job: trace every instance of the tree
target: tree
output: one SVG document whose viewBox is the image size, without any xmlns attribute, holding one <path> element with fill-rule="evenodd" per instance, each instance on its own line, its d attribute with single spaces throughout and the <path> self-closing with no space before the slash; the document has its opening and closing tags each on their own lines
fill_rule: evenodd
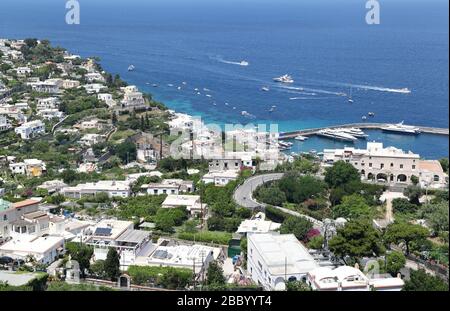
<svg viewBox="0 0 450 311">
<path fill-rule="evenodd" d="M 353 165 L 349 163 L 342 161 L 338 161 L 331 167 L 326 169 L 325 178 L 325 182 L 330 186 L 328 187 L 334 188 L 348 183 L 352 181 L 360 181 L 361 179 L 360 175 L 357 169 L 353 167 Z"/>
<path fill-rule="evenodd" d="M 392 205 L 394 212 L 399 213 L 413 213 L 417 211 L 418 207 L 417 205 L 410 203 L 408 199 L 404 198 L 396 198 L 392 201 Z"/>
<path fill-rule="evenodd" d="M 448 173 L 449 169 L 449 159 L 447 158 L 443 158 L 439 160 L 440 163 L 444 172 Z"/>
<path fill-rule="evenodd" d="M 103 260 L 96 260 L 90 267 L 90 271 L 96 276 L 100 278 L 104 278 L 106 276 L 105 271 L 105 261 Z"/>
<path fill-rule="evenodd" d="M 93 254 L 93 248 L 90 246 L 84 244 L 78 243 L 70 242 L 66 244 L 66 249 L 72 259 L 78 262 L 80 268 L 81 276 L 83 277 L 85 276 L 85 272 L 90 266 L 90 260 Z"/>
<path fill-rule="evenodd" d="M 121 271 L 120 270 L 120 258 L 115 248 L 111 247 L 108 251 L 106 259 L 104 263 L 104 268 L 105 274 L 107 277 L 113 281 L 117 280 L 117 279 L 120 275 Z"/>
<path fill-rule="evenodd" d="M 63 178 L 64 183 L 69 184 L 77 180 L 77 174 L 74 170 L 70 169 L 65 169 L 61 174 L 62 180 Z"/>
<path fill-rule="evenodd" d="M 354 261 L 366 256 L 368 257 L 377 256 L 384 253 L 385 249 L 381 242 L 381 237 L 379 232 L 375 229 L 369 221 L 360 219 L 361 220 L 351 220 L 342 228 L 337 230 L 337 235 L 329 241 L 329 248 L 334 254 L 336 256 L 343 259 L 348 256 Z"/>
<path fill-rule="evenodd" d="M 422 195 L 423 195 L 423 191 L 420 186 L 416 185 L 409 185 L 404 191 L 404 195 L 409 199 L 410 203 L 417 205 L 420 205 L 420 201 L 419 200 Z"/>
<path fill-rule="evenodd" d="M 155 224 L 156 228 L 164 232 L 170 233 L 173 232 L 173 227 L 175 226 L 175 222 L 173 218 L 170 214 L 164 212 L 160 212 L 158 211 L 155 217 Z"/>
<path fill-rule="evenodd" d="M 308 245 L 308 248 L 318 250 L 322 249 L 324 242 L 324 237 L 320 235 L 316 236 L 315 236 L 310 239 L 307 245 Z"/>
<path fill-rule="evenodd" d="M 305 240 L 307 236 L 308 231 L 313 227 L 313 225 L 308 219 L 301 217 L 290 216 L 286 218 L 282 224 L 280 229 L 280 233 L 285 234 L 289 234 L 291 233 L 295 235 L 298 240 Z"/>
<path fill-rule="evenodd" d="M 225 284 L 225 278 L 223 274 L 223 269 L 217 261 L 212 261 L 209 265 L 207 271 L 207 285 L 220 286 L 226 285 Z"/>
<path fill-rule="evenodd" d="M 448 291 L 449 289 L 448 284 L 444 281 L 438 277 L 431 275 L 427 273 L 422 269 L 416 270 L 410 270 L 410 279 L 405 282 L 405 286 L 403 287 L 403 291 Z"/>
<path fill-rule="evenodd" d="M 300 176 L 296 173 L 286 173 L 284 177 L 278 182 L 278 186 L 280 190 L 284 193 L 288 202 L 295 203 L 301 203 L 310 198 L 320 195 L 325 189 L 324 183 L 320 180 L 312 176 Z"/>
<path fill-rule="evenodd" d="M 432 230 L 434 235 L 438 235 L 442 232 L 447 232 L 448 234 L 449 228 L 449 205 L 448 201 L 446 202 L 441 202 L 434 204 L 428 204 L 423 207 L 418 213 L 419 217 L 423 218 L 427 220 Z"/>
<path fill-rule="evenodd" d="M 118 144 L 114 149 L 114 154 L 122 160 L 122 163 L 128 163 L 132 161 L 136 160 L 137 153 L 137 149 L 134 143 L 130 141 L 125 141 L 125 142 Z"/>
<path fill-rule="evenodd" d="M 406 263 L 406 259 L 405 257 L 402 253 L 394 251 L 386 255 L 386 271 L 392 275 L 392 276 L 396 276 L 405 265 Z"/>
<path fill-rule="evenodd" d="M 419 178 L 417 176 L 413 175 L 412 175 L 410 179 L 412 180 L 410 181 L 414 184 L 412 185 L 418 185 L 419 183 Z"/>
<path fill-rule="evenodd" d="M 349 196 L 344 196 L 341 203 L 333 208 L 332 212 L 334 218 L 342 217 L 348 219 L 353 219 L 361 217 L 365 217 L 369 216 L 372 212 L 364 197 L 358 194 L 354 194 Z"/>
<path fill-rule="evenodd" d="M 312 291 L 312 289 L 309 285 L 304 282 L 300 281 L 286 281 L 286 290 L 289 291 Z"/>
<path fill-rule="evenodd" d="M 260 201 L 270 205 L 277 206 L 281 206 L 285 201 L 286 203 L 286 197 L 285 193 L 278 188 L 279 187 L 271 186 L 267 187 L 263 186 L 258 189 L 258 190 L 256 195 Z"/>
<path fill-rule="evenodd" d="M 398 244 L 404 241 L 406 249 L 406 254 L 410 254 L 410 243 L 413 241 L 419 241 L 424 239 L 429 236 L 429 231 L 425 228 L 420 225 L 411 224 L 403 222 L 395 222 L 387 227 L 386 231 L 384 235 L 385 241 L 388 243 L 394 243 Z"/>
</svg>

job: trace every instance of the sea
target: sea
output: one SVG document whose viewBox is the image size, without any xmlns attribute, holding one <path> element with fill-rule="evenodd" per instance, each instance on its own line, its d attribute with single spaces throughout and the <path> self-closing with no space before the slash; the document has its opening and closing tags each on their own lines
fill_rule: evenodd
<svg viewBox="0 0 450 311">
<path fill-rule="evenodd" d="M 366 23 L 366 0 L 83 0 L 77 0 L 80 7 L 80 25 L 66 24 L 66 0 L 0 0 L 0 38 L 44 38 L 81 56 L 98 56 L 104 69 L 125 79 L 176 111 L 202 117 L 207 124 L 276 124 L 281 132 L 341 124 L 363 122 L 364 115 L 368 122 L 386 122 L 449 128 L 449 25 L 448 0 L 398 0 L 380 1 L 380 24 L 370 25 Z M 448 136 L 424 134 L 413 136 L 388 134 L 370 130 L 368 139 L 420 154 L 424 159 L 448 158 L 449 150 Z M 315 137 L 305 142 L 296 142 L 291 151 L 296 152 L 341 147 L 348 144 Z M 272 78 L 290 74 L 295 81 L 291 84 L 275 83 Z M 356 147 L 365 148 L 366 141 L 357 141 Z M 135 65 L 135 71 L 127 71 L 130 65 Z"/>
</svg>

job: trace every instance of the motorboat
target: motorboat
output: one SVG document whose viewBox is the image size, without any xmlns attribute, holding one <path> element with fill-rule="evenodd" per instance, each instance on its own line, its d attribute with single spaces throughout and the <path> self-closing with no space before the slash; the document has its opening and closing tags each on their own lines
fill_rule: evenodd
<svg viewBox="0 0 450 311">
<path fill-rule="evenodd" d="M 382 128 L 382 131 L 388 132 L 399 133 L 404 134 L 417 135 L 421 133 L 421 130 L 417 127 L 405 125 L 403 121 L 397 124 L 392 124 Z"/>
<path fill-rule="evenodd" d="M 289 75 L 285 74 L 287 75 L 284 75 L 280 77 L 279 77 L 272 79 L 276 82 L 285 83 L 294 83 L 294 82 L 293 78 Z"/>
<path fill-rule="evenodd" d="M 295 137 L 295 140 L 301 141 L 305 141 L 309 138 L 308 137 L 300 135 L 299 135 Z"/>
<path fill-rule="evenodd" d="M 374 117 L 375 115 L 375 113 L 373 112 L 369 112 L 368 115 L 370 117 Z"/>
<path fill-rule="evenodd" d="M 134 71 L 135 70 L 135 66 L 134 65 L 130 65 L 128 68 L 128 71 Z"/>
<path fill-rule="evenodd" d="M 265 92 L 267 92 L 271 90 L 267 87 L 262 87 L 261 90 Z"/>
<path fill-rule="evenodd" d="M 242 60 L 244 61 L 242 61 L 238 64 L 241 66 L 249 66 L 249 62 Z"/>
</svg>

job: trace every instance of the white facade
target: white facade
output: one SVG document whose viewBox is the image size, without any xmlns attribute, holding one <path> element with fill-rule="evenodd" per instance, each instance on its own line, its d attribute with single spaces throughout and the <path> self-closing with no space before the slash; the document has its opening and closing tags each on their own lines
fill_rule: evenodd
<svg viewBox="0 0 450 311">
<path fill-rule="evenodd" d="M 146 190 L 147 194 L 152 195 L 157 195 L 168 194 L 177 195 L 181 193 L 194 192 L 194 186 L 192 181 L 185 181 L 181 179 L 166 179 L 159 183 L 154 183 L 146 185 L 142 185 L 142 188 Z"/>
<path fill-rule="evenodd" d="M 0 132 L 9 130 L 12 127 L 7 118 L 5 115 L 0 115 Z"/>
<path fill-rule="evenodd" d="M 170 208 L 185 207 L 192 215 L 196 215 L 201 214 L 206 215 L 207 206 L 206 204 L 202 204 L 200 200 L 200 196 L 196 195 L 171 195 L 170 193 L 162 204 L 162 208 Z"/>
<path fill-rule="evenodd" d="M 55 236 L 37 237 L 33 235 L 20 234 L 14 236 L 12 240 L 0 246 L 0 253 L 4 256 L 8 256 L 16 259 L 20 259 L 24 260 L 28 256 L 33 256 L 37 261 L 45 264 L 49 264 L 55 261 L 60 253 L 64 250 L 64 238 Z"/>
<path fill-rule="evenodd" d="M 308 251 L 296 238 L 293 234 L 289 234 L 281 235 L 277 233 L 259 233 L 248 235 L 247 258 L 247 270 L 254 282 L 261 286 L 266 290 L 285 290 L 285 281 L 306 280 L 307 273 L 317 268 L 318 265 Z"/>
<path fill-rule="evenodd" d="M 325 149 L 323 161 L 328 164 L 332 164 L 340 160 L 350 163 L 360 172 L 362 178 L 368 180 L 384 180 L 388 182 L 409 183 L 413 175 L 419 177 L 420 172 L 419 167 L 420 156 L 411 152 L 404 152 L 403 150 L 392 147 L 383 148 L 383 143 L 369 142 L 366 149 L 345 148 L 343 149 Z"/>
<path fill-rule="evenodd" d="M 97 181 L 99 182 L 82 184 L 72 187 L 65 187 L 61 189 L 61 194 L 71 198 L 80 198 L 84 196 L 94 196 L 100 193 L 107 193 L 109 197 L 120 197 L 125 198 L 130 196 L 131 192 L 130 183 L 125 181 Z"/>
<path fill-rule="evenodd" d="M 204 175 L 202 179 L 203 182 L 207 184 L 212 183 L 217 186 L 223 186 L 227 185 L 230 181 L 233 181 L 237 179 L 239 175 L 238 171 L 229 170 L 231 171 L 224 171 L 210 172 Z"/>
<path fill-rule="evenodd" d="M 310 285 L 313 290 L 318 291 L 369 291 L 373 290 L 380 291 L 400 291 L 404 285 L 404 281 L 400 278 L 394 278 L 390 277 L 384 278 L 377 278 L 371 279 L 358 269 L 353 267 L 346 266 L 342 266 L 335 269 L 332 269 L 328 267 L 321 267 L 311 271 L 308 274 L 306 283 Z"/>
<path fill-rule="evenodd" d="M 29 122 L 23 124 L 15 129 L 15 133 L 16 133 L 21 136 L 22 139 L 29 139 L 34 137 L 40 134 L 44 134 L 45 132 L 45 126 L 42 121 L 38 120 L 33 121 Z"/>
</svg>

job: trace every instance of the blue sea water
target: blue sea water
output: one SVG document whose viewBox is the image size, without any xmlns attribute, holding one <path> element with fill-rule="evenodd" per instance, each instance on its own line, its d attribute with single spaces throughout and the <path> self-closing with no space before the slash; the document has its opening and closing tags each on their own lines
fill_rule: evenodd
<svg viewBox="0 0 450 311">
<path fill-rule="evenodd" d="M 65 23 L 65 0 L 1 0 L 0 5 L 0 37 L 17 38 L 33 37 L 50 39 L 54 43 L 84 56 L 99 56 L 105 69 L 113 73 L 118 73 L 127 81 L 138 86 L 175 110 L 201 116 L 207 123 L 276 123 L 282 131 L 362 121 L 361 117 L 369 112 L 375 112 L 374 122 L 395 122 L 449 128 L 448 17 L 448 0 L 399 0 L 381 1 L 381 25 L 369 25 L 365 23 L 365 0 L 126 0 L 79 0 L 81 7 L 81 25 L 69 25 Z M 423 134 L 417 137 L 384 134 L 378 131 L 370 131 L 369 139 L 382 140 L 385 144 L 417 152 L 428 159 L 449 156 L 448 137 Z M 320 150 L 342 144 L 315 138 L 303 143 L 297 144 L 292 151 Z M 296 82 L 292 85 L 280 85 L 273 82 L 272 78 L 286 73 L 291 74 Z M 351 93 L 355 103 L 351 104 L 341 93 Z M 137 69 L 131 73 L 126 70 L 133 63 Z M 242 116 L 241 111 L 247 111 L 253 118 Z M 249 66 L 238 65 L 242 60 L 249 61 Z M 412 93 L 401 93 L 402 88 L 409 88 Z M 261 92 L 263 86 L 270 87 L 270 92 Z M 274 112 L 269 111 L 272 106 L 277 106 Z"/>
</svg>

